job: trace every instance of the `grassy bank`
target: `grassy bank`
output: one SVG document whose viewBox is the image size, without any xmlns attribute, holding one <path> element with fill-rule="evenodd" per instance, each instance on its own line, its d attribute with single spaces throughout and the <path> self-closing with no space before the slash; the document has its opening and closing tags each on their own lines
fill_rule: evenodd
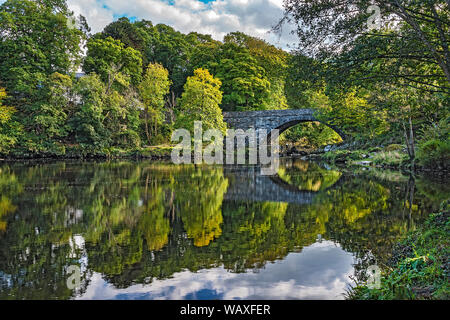
<svg viewBox="0 0 450 320">
<path fill-rule="evenodd" d="M 361 284 L 352 289 L 346 298 L 356 300 L 382 300 L 405 299 L 450 299 L 449 275 L 450 267 L 449 259 L 450 209 L 448 204 L 442 208 L 440 213 L 430 215 L 425 224 L 417 231 L 408 233 L 403 240 L 399 242 L 394 249 L 389 263 L 381 278 L 381 287 L 377 289 L 369 289 L 367 285 Z"/>
<path fill-rule="evenodd" d="M 370 166 L 383 168 L 400 169 L 411 169 L 411 162 L 404 146 L 394 144 L 383 148 L 379 147 L 374 147 L 366 149 L 339 149 L 318 154 L 312 154 L 309 158 L 325 161 L 338 164 L 344 164 L 348 166 L 357 165 Z M 415 169 L 429 171 L 439 171 L 446 172 L 450 171 L 450 157 L 448 154 L 443 158 L 436 159 L 434 162 L 427 159 L 427 161 L 423 161 L 423 155 L 419 154 L 415 161 L 414 165 Z"/>
</svg>

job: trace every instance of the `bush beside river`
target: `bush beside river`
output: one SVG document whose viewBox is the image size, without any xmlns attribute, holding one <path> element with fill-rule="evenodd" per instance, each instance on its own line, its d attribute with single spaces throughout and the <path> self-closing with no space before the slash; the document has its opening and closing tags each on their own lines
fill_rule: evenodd
<svg viewBox="0 0 450 320">
<path fill-rule="evenodd" d="M 441 212 L 432 214 L 421 228 L 413 232 L 409 232 L 396 246 L 392 252 L 392 256 L 381 278 L 381 285 L 379 289 L 371 289 L 365 284 L 359 284 L 348 292 L 347 298 L 357 300 L 381 300 L 404 299 L 450 299 L 449 274 L 449 249 L 450 217 L 449 204 L 442 206 Z"/>
</svg>

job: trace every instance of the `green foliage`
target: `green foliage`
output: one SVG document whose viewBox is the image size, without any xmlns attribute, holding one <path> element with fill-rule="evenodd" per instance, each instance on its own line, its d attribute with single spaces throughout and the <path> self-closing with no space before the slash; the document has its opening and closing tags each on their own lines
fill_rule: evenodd
<svg viewBox="0 0 450 320">
<path fill-rule="evenodd" d="M 294 23 L 299 40 L 298 45 L 299 51 L 327 62 L 327 67 L 323 71 L 335 85 L 341 84 L 360 85 L 375 83 L 393 83 L 403 86 L 419 86 L 430 91 L 441 90 L 448 90 L 450 57 L 446 48 L 450 37 L 447 31 L 449 24 L 449 4 L 445 0 L 392 2 L 381 0 L 369 1 L 365 0 L 347 1 L 328 0 L 306 1 L 287 0 L 284 5 L 286 15 L 283 20 Z M 368 30 L 373 12 L 366 10 L 371 5 L 375 5 L 380 9 L 381 15 L 376 22 L 380 23 L 380 28 Z"/>
<path fill-rule="evenodd" d="M 420 144 L 418 153 L 417 157 L 420 164 L 429 167 L 435 166 L 437 165 L 444 168 L 450 168 L 450 140 L 443 141 L 435 139 L 432 140 L 429 140 Z"/>
<path fill-rule="evenodd" d="M 0 5 L 0 33 L 2 37 L 0 44 L 0 81 L 9 94 L 5 104 L 15 108 L 16 111 L 12 121 L 5 130 L 9 130 L 6 147 L 2 141 L 2 148 L 7 148 L 15 145 L 17 149 L 44 153 L 55 148 L 56 141 L 49 140 L 50 137 L 64 135 L 64 128 L 57 128 L 64 116 L 59 106 L 54 106 L 51 99 L 55 97 L 52 85 L 51 75 L 57 73 L 64 75 L 71 74 L 77 70 L 81 61 L 81 42 L 85 37 L 84 31 L 69 27 L 68 20 L 73 18 L 64 1 L 43 1 L 9 0 Z M 57 118 L 53 124 L 51 117 L 57 114 Z M 11 150 L 5 149 L 6 154 Z"/>
<path fill-rule="evenodd" d="M 270 83 L 266 75 L 264 68 L 259 65 L 257 60 L 253 57 L 248 49 L 231 42 L 226 42 L 220 49 L 219 55 L 221 60 L 208 63 L 206 66 L 210 71 L 222 81 L 222 89 L 224 93 L 222 105 L 223 110 L 232 111 L 242 111 L 266 109 L 270 90 Z"/>
<path fill-rule="evenodd" d="M 108 84 L 108 89 L 116 82 L 126 88 L 130 83 L 137 85 L 141 79 L 142 67 L 142 57 L 140 52 L 130 47 L 126 47 L 121 41 L 109 37 L 105 39 L 98 39 L 92 38 L 88 40 L 87 45 L 88 51 L 83 66 L 84 72 L 89 73 L 94 72 L 101 76 L 102 80 Z"/>
<path fill-rule="evenodd" d="M 22 128 L 17 121 L 12 120 L 14 113 L 17 113 L 15 108 L 2 105 L 2 100 L 6 97 L 6 93 L 4 89 L 0 87 L 0 154 L 8 154 L 11 148 L 15 145 L 17 141 L 17 137 L 21 134 Z"/>
<path fill-rule="evenodd" d="M 105 86 L 98 75 L 92 74 L 91 75 L 81 78 L 75 87 L 75 91 L 80 97 L 80 104 L 74 114 L 72 126 L 74 129 L 76 142 L 92 146 L 92 148 L 96 148 L 100 149 L 108 145 L 109 139 L 104 123 L 104 96 Z"/>
<path fill-rule="evenodd" d="M 386 121 L 386 110 L 378 111 L 373 104 L 372 106 L 368 101 L 370 93 L 368 91 L 352 89 L 350 92 L 341 94 L 342 93 L 333 93 L 331 100 L 331 107 L 329 111 L 325 111 L 321 118 L 330 119 L 331 124 L 335 125 L 348 134 L 360 138 L 371 139 L 386 132 L 389 128 Z"/>
<path fill-rule="evenodd" d="M 76 107 L 72 119 L 71 117 L 70 125 L 75 135 L 75 142 L 81 144 L 84 150 L 83 155 L 90 153 L 94 154 L 105 151 L 105 148 L 116 147 L 140 147 L 140 137 L 139 132 L 140 123 L 139 116 L 141 105 L 133 89 L 129 89 L 122 94 L 114 89 L 108 90 L 98 75 L 93 73 L 82 78 L 75 84 L 74 89 L 75 94 L 79 97 L 79 102 Z"/>
<path fill-rule="evenodd" d="M 122 17 L 105 27 L 103 31 L 92 36 L 84 18 L 80 15 L 81 27 L 74 29 L 69 20 L 74 19 L 64 0 L 48 1 L 9 0 L 0 5 L 0 33 L 3 37 L 0 43 L 0 84 L 8 91 L 0 111 L 0 153 L 4 155 L 30 157 L 41 156 L 96 155 L 138 151 L 142 142 L 153 145 L 168 142 L 175 125 L 184 127 L 195 120 L 211 121 L 207 125 L 225 130 L 220 111 L 235 111 L 298 108 L 313 108 L 320 123 L 303 123 L 287 131 L 281 138 L 283 143 L 308 148 L 316 148 L 341 141 L 338 135 L 326 125 L 341 129 L 347 138 L 367 147 L 371 143 L 383 144 L 404 143 L 412 161 L 417 148 L 421 166 L 432 166 L 431 156 L 420 150 L 425 148 L 437 157 L 441 167 L 447 159 L 448 132 L 432 138 L 432 132 L 448 112 L 449 101 L 445 83 L 446 74 L 439 48 L 428 57 L 412 62 L 402 50 L 409 53 L 414 48 L 427 52 L 420 39 L 413 40 L 415 26 L 404 20 L 396 27 L 386 28 L 369 36 L 358 34 L 339 43 L 333 40 L 316 43 L 318 46 L 288 53 L 260 39 L 238 32 L 227 33 L 222 42 L 195 32 L 184 34 L 164 24 L 155 25 L 145 20 L 131 22 L 128 18 Z M 194 70 L 205 69 L 220 82 L 221 97 L 216 93 L 206 99 L 193 95 L 200 92 L 189 77 L 196 77 Z M 308 4 L 292 3 L 291 12 L 298 12 L 295 21 L 331 10 L 320 0 L 317 6 L 310 8 Z M 330 24 L 328 29 L 318 20 L 327 20 L 328 15 L 309 20 L 312 27 L 320 34 L 337 31 L 353 35 L 355 31 L 347 25 Z M 420 24 L 432 39 L 443 26 L 420 19 Z M 346 4 L 338 8 L 344 21 L 360 22 L 367 18 L 365 13 L 357 13 L 354 20 L 341 10 Z M 435 17 L 431 7 L 417 3 L 407 5 L 428 12 Z M 88 79 L 76 79 L 74 75 L 81 63 Z M 83 60 L 81 47 L 86 39 L 87 54 Z M 211 115 L 194 115 L 200 110 L 207 110 Z M 392 71 L 396 76 L 386 78 L 386 70 Z M 317 42 L 316 36 L 300 44 Z M 447 123 L 438 125 L 441 131 L 449 127 Z M 441 142 L 425 144 L 434 138 Z M 183 92 L 188 86 L 190 92 L 184 96 Z M 337 44 L 339 50 L 328 50 Z M 311 31 L 297 30 L 302 35 Z"/>
<path fill-rule="evenodd" d="M 149 64 L 146 71 L 143 81 L 139 84 L 139 91 L 145 106 L 145 130 L 149 144 L 152 136 L 157 136 L 158 132 L 158 127 L 163 122 L 164 118 L 163 108 L 165 103 L 165 96 L 169 93 L 170 81 L 168 77 L 169 75 L 168 71 L 161 64 Z M 151 133 L 149 127 L 149 122 L 151 122 Z"/>
<path fill-rule="evenodd" d="M 385 272 L 381 279 L 381 287 L 378 289 L 369 289 L 366 285 L 361 284 L 354 288 L 349 293 L 348 298 L 360 300 L 390 300 L 394 299 L 398 300 L 421 299 L 448 299 L 450 296 L 450 290 L 446 268 L 446 262 L 448 258 L 450 223 L 448 212 L 442 212 L 437 214 L 432 214 L 428 219 L 424 227 L 415 232 L 411 232 L 399 243 L 394 251 L 392 262 L 392 269 Z"/>
<path fill-rule="evenodd" d="M 431 167 L 435 167 L 450 168 L 450 142 L 449 119 L 448 117 L 441 119 L 438 124 L 427 126 L 426 129 L 421 132 L 421 139 L 418 144 L 418 149 L 417 158 L 420 165 L 430 168 Z"/>
<path fill-rule="evenodd" d="M 121 42 L 125 47 L 129 47 L 134 49 L 138 51 L 142 54 L 143 62 L 144 67 L 148 65 L 148 60 L 145 54 L 147 44 L 146 39 L 147 34 L 144 28 L 138 26 L 138 23 L 131 23 L 127 17 L 122 17 L 117 20 L 111 23 L 104 28 L 102 32 L 95 35 L 94 37 L 100 39 L 106 39 L 110 37 Z M 145 22 L 143 20 L 142 24 Z M 150 27 L 152 26 L 150 22 Z"/>
<path fill-rule="evenodd" d="M 335 131 L 329 127 L 319 122 L 305 122 L 307 123 L 302 123 L 290 128 L 280 135 L 280 143 L 293 143 L 300 146 L 308 149 L 311 148 L 316 149 L 321 147 L 325 145 L 334 144 L 342 142 L 342 138 Z"/>
<path fill-rule="evenodd" d="M 258 38 L 252 37 L 240 32 L 234 32 L 225 36 L 224 41 L 225 44 L 232 43 L 247 49 L 252 57 L 256 59 L 258 65 L 264 69 L 264 75 L 270 83 L 268 97 L 260 106 L 255 107 L 259 109 L 286 109 L 288 106 L 285 93 L 285 86 L 287 74 L 288 62 L 289 54 L 282 50 L 277 48 Z"/>
<path fill-rule="evenodd" d="M 449 104 L 448 95 L 450 76 L 448 50 L 444 49 L 450 39 L 447 31 L 449 26 L 449 4 L 444 1 L 406 1 L 393 3 L 388 1 L 332 1 L 320 0 L 312 2 L 302 2 L 287 0 L 285 4 L 285 16 L 282 22 L 289 21 L 294 23 L 298 37 L 298 50 L 291 60 L 286 88 L 288 101 L 299 106 L 308 105 L 308 91 L 323 87 L 329 100 L 329 107 L 321 110 L 321 118 L 339 126 L 351 138 L 362 142 L 397 143 L 405 143 L 411 162 L 415 157 L 415 139 L 420 137 L 416 132 L 418 128 L 435 124 L 445 117 Z M 367 30 L 372 13 L 365 10 L 371 5 L 379 6 L 382 14 L 378 19 L 381 28 Z M 423 19 L 424 15 L 431 19 Z M 392 25 L 393 18 L 397 22 Z"/>
<path fill-rule="evenodd" d="M 226 130 L 226 124 L 223 120 L 222 112 L 219 106 L 222 100 L 221 83 L 219 79 L 215 78 L 205 69 L 199 68 L 194 71 L 194 76 L 189 77 L 184 87 L 184 91 L 180 102 L 182 113 L 179 118 L 179 121 L 176 127 L 188 129 L 192 134 L 194 131 L 194 121 L 202 121 L 203 130 L 214 129 L 220 130 L 224 135 Z"/>
<path fill-rule="evenodd" d="M 408 158 L 406 154 L 400 151 L 387 151 L 385 152 L 379 152 L 375 154 L 371 160 L 376 164 L 392 166 L 398 166 L 407 161 Z"/>
<path fill-rule="evenodd" d="M 34 118 L 34 120 L 39 127 L 40 135 L 45 139 L 49 141 L 54 140 L 59 140 L 59 141 L 67 135 L 67 128 L 66 124 L 68 115 L 71 111 L 71 100 L 72 80 L 69 76 L 55 73 L 49 77 L 47 84 L 50 91 L 50 95 L 48 99 L 48 102 L 41 105 L 39 115 Z"/>
</svg>

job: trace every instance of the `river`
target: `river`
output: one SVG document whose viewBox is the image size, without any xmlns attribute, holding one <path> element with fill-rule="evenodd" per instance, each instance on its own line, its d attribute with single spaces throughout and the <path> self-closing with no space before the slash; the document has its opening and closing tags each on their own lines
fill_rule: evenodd
<svg viewBox="0 0 450 320">
<path fill-rule="evenodd" d="M 364 279 L 367 267 L 373 265 L 384 266 L 394 245 L 403 234 L 418 227 L 430 213 L 439 209 L 439 204 L 450 196 L 450 189 L 446 182 L 421 176 L 411 177 L 398 172 L 365 168 L 345 169 L 293 159 L 284 159 L 276 176 L 261 176 L 255 167 L 236 167 L 177 165 L 142 161 L 83 162 L 75 161 L 12 163 L 0 163 L 0 299 L 344 299 L 346 290 L 357 281 Z"/>
</svg>

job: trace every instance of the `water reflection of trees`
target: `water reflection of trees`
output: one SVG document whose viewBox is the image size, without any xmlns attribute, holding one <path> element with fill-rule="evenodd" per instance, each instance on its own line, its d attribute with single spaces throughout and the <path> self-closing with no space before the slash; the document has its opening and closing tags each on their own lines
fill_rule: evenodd
<svg viewBox="0 0 450 320">
<path fill-rule="evenodd" d="M 338 181 L 342 174 L 339 170 L 328 170 L 325 168 L 320 166 L 316 163 L 298 160 L 285 162 L 284 165 L 279 168 L 278 173 L 279 178 L 286 183 L 303 191 L 311 191 L 316 192 L 325 190 L 331 187 Z"/>
<path fill-rule="evenodd" d="M 420 221 L 425 214 L 439 205 L 439 193 L 426 187 L 426 183 L 409 179 L 389 181 L 386 177 L 359 175 L 351 176 L 317 166 L 300 163 L 282 168 L 281 178 L 299 188 L 319 192 L 312 205 L 296 205 L 283 203 L 241 202 L 223 201 L 229 183 L 219 167 L 155 165 L 143 163 L 111 162 L 113 163 L 57 164 L 26 166 L 14 165 L 1 167 L 0 184 L 0 298 L 69 298 L 75 293 L 66 288 L 66 266 L 80 263 L 83 254 L 88 258 L 88 269 L 84 271 L 81 291 L 85 290 L 92 272 L 98 272 L 118 287 L 126 287 L 134 283 L 149 283 L 156 279 L 165 279 L 182 270 L 193 270 L 221 266 L 232 272 L 242 272 L 263 267 L 268 261 L 274 261 L 315 242 L 318 234 L 337 242 L 346 250 L 354 253 L 360 261 L 359 268 L 375 259 L 381 263 L 387 259 L 392 245 L 400 235 Z M 73 246 L 74 235 L 82 235 L 85 241 L 84 249 Z M 330 187 L 338 179 L 339 185 Z"/>
</svg>

